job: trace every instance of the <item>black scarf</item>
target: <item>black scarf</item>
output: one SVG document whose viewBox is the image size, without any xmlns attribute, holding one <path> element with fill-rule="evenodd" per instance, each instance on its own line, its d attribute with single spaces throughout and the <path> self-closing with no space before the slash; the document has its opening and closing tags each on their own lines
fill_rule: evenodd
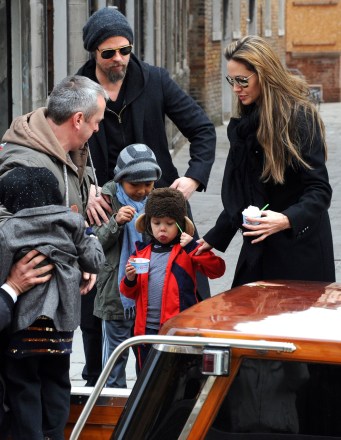
<svg viewBox="0 0 341 440">
<path fill-rule="evenodd" d="M 227 132 L 230 143 L 230 150 L 226 165 L 222 187 L 222 199 L 226 215 L 229 217 L 231 225 L 236 228 L 240 228 L 242 224 L 242 211 L 250 205 L 256 206 L 261 209 L 268 202 L 264 183 L 261 182 L 260 177 L 262 172 L 264 159 L 263 150 L 258 141 L 256 133 L 259 123 L 259 119 L 257 107 L 253 106 L 248 114 L 239 119 L 232 118 L 228 126 Z M 238 285 L 238 275 L 239 271 L 243 272 L 243 268 L 248 267 L 248 272 L 253 272 L 255 268 L 261 266 L 260 261 L 262 254 L 264 243 L 250 244 L 254 238 L 244 237 L 244 245 L 247 249 L 241 255 L 237 266 L 234 285 Z"/>
<path fill-rule="evenodd" d="M 228 126 L 227 133 L 230 143 L 230 150 L 226 165 L 222 187 L 222 199 L 225 211 L 230 218 L 230 222 L 234 227 L 239 228 L 242 222 L 242 216 L 241 212 L 250 205 L 258 206 L 261 209 L 267 202 L 267 197 L 264 190 L 264 184 L 260 181 L 263 165 L 263 148 L 259 145 L 256 134 L 259 121 L 257 108 L 254 108 L 249 114 L 239 119 L 232 118 Z"/>
</svg>

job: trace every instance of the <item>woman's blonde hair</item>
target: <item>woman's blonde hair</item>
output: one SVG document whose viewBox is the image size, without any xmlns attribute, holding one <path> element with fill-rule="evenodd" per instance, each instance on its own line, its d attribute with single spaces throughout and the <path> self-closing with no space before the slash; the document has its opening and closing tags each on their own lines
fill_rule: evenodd
<svg viewBox="0 0 341 440">
<path fill-rule="evenodd" d="M 259 126 L 257 132 L 257 138 L 264 150 L 265 161 L 261 177 L 265 182 L 272 178 L 275 183 L 284 183 L 285 168 L 298 164 L 309 169 L 312 167 L 303 159 L 300 149 L 300 136 L 303 117 L 311 126 L 309 140 L 311 144 L 317 129 L 316 123 L 321 133 L 322 142 L 326 157 L 327 148 L 325 141 L 325 128 L 315 106 L 309 99 L 309 87 L 305 80 L 288 72 L 281 63 L 277 55 L 268 43 L 262 38 L 258 36 L 247 36 L 227 46 L 223 54 L 228 61 L 233 60 L 244 64 L 249 70 L 257 73 L 261 92 L 257 105 L 259 110 Z M 237 109 L 237 117 L 247 113 L 247 107 L 238 100 Z"/>
</svg>

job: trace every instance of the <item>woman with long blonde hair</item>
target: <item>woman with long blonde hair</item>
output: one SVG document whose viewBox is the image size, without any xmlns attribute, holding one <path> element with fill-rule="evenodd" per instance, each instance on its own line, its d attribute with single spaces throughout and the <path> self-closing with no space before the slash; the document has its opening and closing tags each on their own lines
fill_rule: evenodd
<svg viewBox="0 0 341 440">
<path fill-rule="evenodd" d="M 237 231 L 242 228 L 243 242 L 232 286 L 264 280 L 298 280 L 335 281 L 335 272 L 332 237 L 328 211 L 332 194 L 325 162 L 327 157 L 324 125 L 316 109 L 309 99 L 308 86 L 305 81 L 292 75 L 284 68 L 275 52 L 263 37 L 248 36 L 229 45 L 224 54 L 227 61 L 227 80 L 231 86 L 237 100 L 236 113 L 231 119 L 227 129 L 230 146 L 222 184 L 222 200 L 224 209 L 218 218 L 214 227 L 199 240 L 202 244 L 198 253 L 213 247 L 224 252 Z M 299 433 L 299 417 L 296 404 L 298 389 L 307 382 L 311 370 L 303 363 L 284 363 L 276 361 L 261 361 L 245 359 L 216 420 L 217 426 L 222 423 L 224 430 L 231 432 L 274 433 Z M 263 209 L 260 218 L 247 217 L 243 222 L 242 211 L 250 205 Z"/>
<path fill-rule="evenodd" d="M 335 272 L 332 237 L 328 211 L 332 194 L 325 162 L 327 155 L 324 124 L 315 106 L 309 98 L 309 88 L 305 80 L 288 72 L 269 43 L 263 38 L 256 36 L 247 36 L 227 46 L 224 53 L 227 63 L 227 80 L 233 89 L 237 101 L 234 116 L 230 121 L 227 129 L 230 148 L 222 184 L 222 200 L 224 209 L 213 228 L 200 241 L 202 245 L 199 252 L 212 247 L 224 252 L 239 228 L 243 230 L 243 243 L 236 270 L 233 286 L 259 280 L 280 279 L 293 279 L 325 281 L 335 281 Z M 250 205 L 262 208 L 268 205 L 268 209 L 263 210 L 257 222 L 249 217 L 243 224 L 242 211 Z"/>
</svg>

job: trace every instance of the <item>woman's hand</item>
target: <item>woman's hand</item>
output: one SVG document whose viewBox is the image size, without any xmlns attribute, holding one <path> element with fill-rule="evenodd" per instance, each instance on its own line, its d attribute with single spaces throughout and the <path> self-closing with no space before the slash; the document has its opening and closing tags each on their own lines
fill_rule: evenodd
<svg viewBox="0 0 341 440">
<path fill-rule="evenodd" d="M 246 224 L 244 222 L 243 227 L 249 231 L 243 232 L 243 236 L 258 237 L 251 241 L 252 245 L 253 244 L 260 242 L 267 238 L 269 236 L 278 232 L 291 228 L 291 226 L 288 217 L 281 213 L 275 212 L 270 210 L 262 211 L 262 218 L 253 219 L 250 217 L 247 218 L 248 221 L 260 222 L 258 225 Z"/>
<path fill-rule="evenodd" d="M 195 255 L 199 255 L 203 252 L 208 251 L 212 249 L 212 246 L 207 243 L 203 238 L 201 238 L 197 240 L 197 243 L 200 244 L 200 245 L 195 254 Z"/>
</svg>

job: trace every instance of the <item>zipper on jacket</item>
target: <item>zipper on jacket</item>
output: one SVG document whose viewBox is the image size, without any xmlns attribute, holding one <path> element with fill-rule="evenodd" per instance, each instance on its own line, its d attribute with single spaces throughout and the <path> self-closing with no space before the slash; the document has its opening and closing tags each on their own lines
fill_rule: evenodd
<svg viewBox="0 0 341 440">
<path fill-rule="evenodd" d="M 106 107 L 106 110 L 115 115 L 118 119 L 119 124 L 122 124 L 122 120 L 121 115 L 124 110 L 125 110 L 126 106 L 127 105 L 124 105 L 118 114 L 112 110 L 110 108 Z"/>
<path fill-rule="evenodd" d="M 123 143 L 123 145 L 126 145 L 126 141 L 125 137 L 124 128 L 122 124 L 122 118 L 121 116 L 126 107 L 127 107 L 125 103 L 123 103 L 123 106 L 118 114 L 114 111 L 107 107 L 106 108 L 107 111 L 113 114 L 117 117 L 119 124 L 122 137 Z"/>
</svg>

